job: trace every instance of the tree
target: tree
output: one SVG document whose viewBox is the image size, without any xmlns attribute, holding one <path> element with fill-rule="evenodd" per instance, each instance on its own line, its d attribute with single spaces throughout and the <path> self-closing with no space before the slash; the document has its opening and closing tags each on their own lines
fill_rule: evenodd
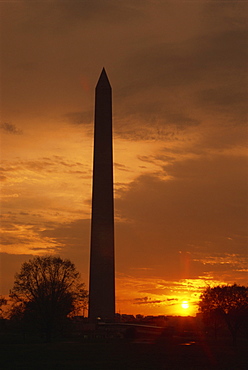
<svg viewBox="0 0 248 370">
<path fill-rule="evenodd" d="M 7 305 L 8 302 L 7 301 L 3 296 L 0 296 L 0 331 L 5 327 L 5 323 L 6 309 L 5 311 L 2 307 Z"/>
<path fill-rule="evenodd" d="M 242 325 L 247 323 L 248 313 L 248 287 L 243 286 L 239 286 L 235 284 L 231 286 L 226 285 L 218 286 L 212 288 L 208 287 L 203 293 L 200 297 L 199 308 L 200 312 L 202 312 L 205 318 L 209 318 L 216 322 L 217 319 L 222 320 L 227 326 L 231 334 L 233 339 L 233 343 L 236 344 L 237 334 L 240 329 Z"/>
<path fill-rule="evenodd" d="M 50 341 L 52 335 L 61 323 L 80 306 L 85 306 L 87 301 L 87 293 L 84 284 L 80 283 L 80 276 L 71 260 L 63 260 L 59 257 L 49 256 L 44 257 L 36 257 L 24 263 L 21 267 L 20 273 L 16 274 L 13 288 L 10 292 L 10 296 L 13 300 L 12 313 L 11 318 L 18 317 L 25 322 L 37 323 L 39 327 L 45 334 L 47 341 Z"/>
<path fill-rule="evenodd" d="M 3 314 L 4 310 L 3 312 L 2 306 L 3 306 L 7 305 L 7 301 L 4 297 L 0 296 L 0 319 L 2 319 L 4 315 Z"/>
</svg>

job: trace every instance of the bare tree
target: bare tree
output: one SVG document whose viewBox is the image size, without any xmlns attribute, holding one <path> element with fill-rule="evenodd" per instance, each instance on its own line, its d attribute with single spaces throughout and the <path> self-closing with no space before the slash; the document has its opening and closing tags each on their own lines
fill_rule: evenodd
<svg viewBox="0 0 248 370">
<path fill-rule="evenodd" d="M 59 257 L 49 256 L 37 257 L 24 263 L 21 267 L 20 273 L 16 274 L 13 288 L 10 292 L 10 296 L 13 300 L 12 317 L 16 315 L 27 321 L 36 322 L 45 334 L 47 341 L 50 341 L 52 336 L 59 324 L 75 311 L 79 306 L 84 307 L 87 303 L 87 292 L 84 285 L 80 281 L 80 276 L 71 260 L 63 260 Z"/>
</svg>

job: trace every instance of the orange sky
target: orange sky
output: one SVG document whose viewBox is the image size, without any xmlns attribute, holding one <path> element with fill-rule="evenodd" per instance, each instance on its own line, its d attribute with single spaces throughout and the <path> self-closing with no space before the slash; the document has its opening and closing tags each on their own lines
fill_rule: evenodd
<svg viewBox="0 0 248 370">
<path fill-rule="evenodd" d="M 113 90 L 114 132 L 115 215 L 117 311 L 122 313 L 143 314 L 179 314 L 194 313 L 200 292 L 209 285 L 228 283 L 247 284 L 247 117 L 247 28 L 247 3 L 234 1 L 222 2 L 198 1 L 126 0 L 54 1 L 21 1 L 1 3 L 1 181 L 1 294 L 7 294 L 13 283 L 13 275 L 20 269 L 21 263 L 35 255 L 56 254 L 72 260 L 81 273 L 83 281 L 88 282 L 93 130 L 94 89 L 102 68 L 106 68 Z M 188 311 L 181 308 L 182 300 L 190 303 Z"/>
</svg>

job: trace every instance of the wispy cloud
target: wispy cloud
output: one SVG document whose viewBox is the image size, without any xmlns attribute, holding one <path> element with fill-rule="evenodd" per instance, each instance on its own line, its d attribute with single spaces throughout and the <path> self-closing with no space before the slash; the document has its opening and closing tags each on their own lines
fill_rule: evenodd
<svg viewBox="0 0 248 370">
<path fill-rule="evenodd" d="M 38 173 L 46 172 L 55 174 L 57 173 L 78 174 L 83 176 L 88 174 L 88 167 L 83 163 L 69 160 L 62 156 L 53 155 L 55 156 L 48 157 L 38 158 L 34 160 L 21 160 L 18 158 L 14 161 L 11 162 L 5 161 L 2 162 L 2 166 L 0 169 L 4 174 L 14 172 L 26 170 L 31 171 Z"/>
<path fill-rule="evenodd" d="M 8 134 L 19 135 L 23 134 L 23 131 L 19 129 L 13 124 L 6 122 L 0 124 L 0 129 L 4 131 L 4 132 Z"/>
<path fill-rule="evenodd" d="M 154 300 L 151 298 L 147 297 L 144 297 L 140 298 L 135 298 L 134 300 L 134 304 L 140 304 L 138 305 L 145 304 L 159 304 L 165 301 L 163 300 Z"/>
</svg>

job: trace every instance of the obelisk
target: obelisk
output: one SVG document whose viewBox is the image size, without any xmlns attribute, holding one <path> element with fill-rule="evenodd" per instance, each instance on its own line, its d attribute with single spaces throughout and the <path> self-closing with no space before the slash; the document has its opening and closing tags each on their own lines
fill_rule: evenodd
<svg viewBox="0 0 248 370">
<path fill-rule="evenodd" d="M 112 90 L 105 69 L 103 68 L 95 90 L 95 112 L 94 135 L 93 185 L 92 202 L 91 237 L 90 262 L 90 277 L 89 300 L 89 320 L 95 321 L 100 319 L 104 321 L 113 322 L 115 314 L 115 274 L 114 251 L 114 211 L 113 188 L 113 160 L 112 137 Z"/>
</svg>

